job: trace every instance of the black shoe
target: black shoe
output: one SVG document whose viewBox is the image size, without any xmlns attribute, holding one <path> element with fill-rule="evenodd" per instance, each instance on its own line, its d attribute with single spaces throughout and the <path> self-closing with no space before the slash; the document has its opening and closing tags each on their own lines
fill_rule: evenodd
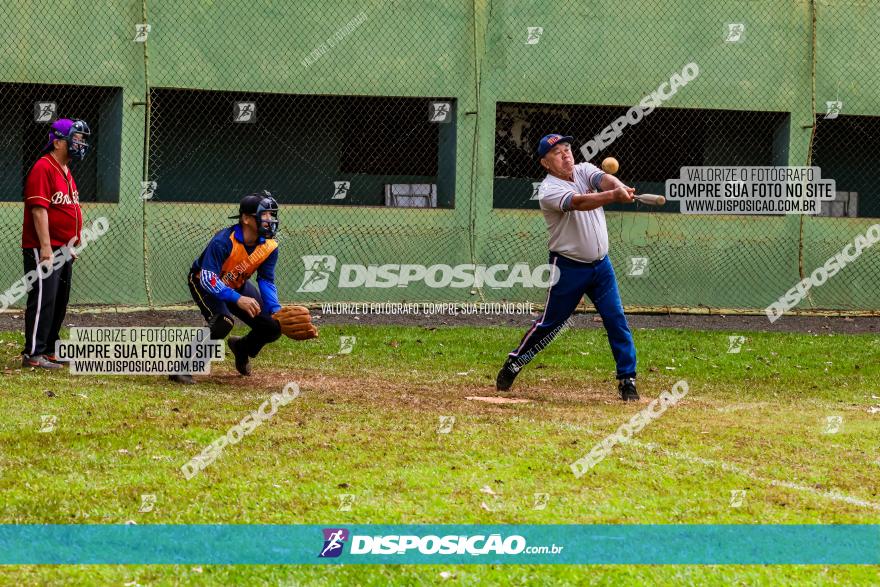
<svg viewBox="0 0 880 587">
<path fill-rule="evenodd" d="M 234 336 L 228 338 L 228 345 L 230 350 L 233 354 L 235 359 L 235 366 L 237 371 L 242 375 L 246 376 L 251 374 L 251 367 L 250 367 L 248 354 L 241 347 L 241 343 L 242 337 Z"/>
<path fill-rule="evenodd" d="M 639 396 L 636 389 L 635 382 L 635 378 L 626 378 L 619 380 L 618 388 L 622 401 L 639 401 Z"/>
<path fill-rule="evenodd" d="M 186 385 L 194 384 L 196 383 L 192 375 L 188 374 L 179 374 L 177 375 L 169 375 L 169 380 L 178 383 Z"/>
<path fill-rule="evenodd" d="M 61 364 L 51 361 L 44 355 L 34 355 L 22 354 L 22 368 L 36 368 L 48 370 L 55 370 L 64 368 Z"/>
<path fill-rule="evenodd" d="M 505 391 L 509 390 L 522 367 L 515 364 L 515 360 L 511 358 L 508 358 L 499 372 L 496 378 L 496 391 Z"/>
</svg>

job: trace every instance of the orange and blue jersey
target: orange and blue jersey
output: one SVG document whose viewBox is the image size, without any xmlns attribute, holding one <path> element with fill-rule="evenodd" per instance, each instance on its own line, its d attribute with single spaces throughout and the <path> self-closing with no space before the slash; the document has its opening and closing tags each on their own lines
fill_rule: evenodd
<svg viewBox="0 0 880 587">
<path fill-rule="evenodd" d="M 224 302 L 236 303 L 241 296 L 239 292 L 252 275 L 256 272 L 258 287 L 264 304 L 271 314 L 281 309 L 274 280 L 274 272 L 278 256 L 277 241 L 260 237 L 257 244 L 249 247 L 245 245 L 241 225 L 234 225 L 217 232 L 198 259 L 194 262 L 192 270 L 199 274 L 199 283 L 205 291 Z"/>
</svg>

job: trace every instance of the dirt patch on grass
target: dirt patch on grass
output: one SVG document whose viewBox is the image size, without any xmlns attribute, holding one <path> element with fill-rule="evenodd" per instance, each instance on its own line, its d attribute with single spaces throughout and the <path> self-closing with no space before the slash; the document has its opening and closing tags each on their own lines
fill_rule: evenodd
<svg viewBox="0 0 880 587">
<path fill-rule="evenodd" d="M 549 383 L 524 383 L 503 394 L 494 391 L 494 385 L 457 382 L 436 383 L 412 381 L 395 381 L 354 373 L 347 377 L 302 370 L 256 370 L 251 376 L 241 377 L 234 371 L 218 370 L 210 376 L 196 377 L 197 381 L 228 387 L 230 394 L 246 388 L 249 393 L 259 389 L 268 394 L 281 391 L 288 382 L 297 382 L 304 397 L 312 398 L 330 404 L 355 404 L 367 411 L 374 408 L 411 413 L 456 414 L 483 414 L 528 415 L 533 418 L 538 414 L 545 414 L 549 411 L 562 413 L 593 406 L 624 405 L 618 398 L 614 388 L 584 386 L 578 389 L 568 389 Z M 475 396 L 527 400 L 527 402 L 501 403 L 471 401 L 467 398 Z"/>
</svg>

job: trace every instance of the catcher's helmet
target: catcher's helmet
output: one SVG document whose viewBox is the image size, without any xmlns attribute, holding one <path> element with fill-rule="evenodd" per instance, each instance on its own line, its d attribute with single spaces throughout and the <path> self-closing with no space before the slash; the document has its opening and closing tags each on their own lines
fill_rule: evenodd
<svg viewBox="0 0 880 587">
<path fill-rule="evenodd" d="M 263 190 L 263 191 L 247 195 L 241 199 L 239 209 L 239 214 L 229 218 L 240 218 L 242 214 L 255 217 L 256 222 L 259 235 L 265 238 L 272 238 L 276 235 L 279 224 L 278 215 L 279 207 L 277 202 L 269 191 Z M 266 220 L 262 219 L 263 212 L 270 212 L 270 219 Z"/>
<path fill-rule="evenodd" d="M 49 141 L 44 148 L 44 152 L 50 152 L 54 145 L 54 140 L 63 140 L 67 141 L 68 153 L 71 159 L 81 161 L 85 156 L 90 146 L 84 139 L 91 134 L 88 124 L 83 120 L 59 119 L 52 124 L 49 134 Z M 83 135 L 81 139 L 73 136 L 77 134 Z"/>
</svg>

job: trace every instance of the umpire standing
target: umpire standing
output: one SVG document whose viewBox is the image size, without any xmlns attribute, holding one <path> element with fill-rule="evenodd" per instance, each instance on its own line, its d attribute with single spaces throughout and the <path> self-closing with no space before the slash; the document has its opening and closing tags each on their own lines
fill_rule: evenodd
<svg viewBox="0 0 880 587">
<path fill-rule="evenodd" d="M 89 147 L 84 138 L 91 134 L 87 123 L 81 120 L 59 119 L 51 125 L 48 142 L 43 150 L 43 154 L 28 173 L 24 189 L 24 213 L 22 237 L 24 272 L 37 271 L 37 278 L 28 292 L 25 316 L 25 342 L 22 358 L 22 366 L 46 369 L 60 369 L 61 365 L 55 360 L 54 349 L 66 314 L 71 285 L 73 256 L 54 271 L 50 268 L 59 249 L 71 243 L 78 246 L 83 222 L 77 187 L 69 167 L 70 161 L 82 161 Z"/>
<path fill-rule="evenodd" d="M 543 314 L 526 333 L 518 347 L 511 352 L 497 376 L 496 390 L 508 391 L 521 369 L 558 334 L 585 294 L 589 297 L 602 319 L 615 361 L 620 397 L 625 401 L 637 401 L 639 397 L 635 386 L 636 368 L 636 351 L 623 309 L 613 268 L 608 256 L 609 245 L 603 206 L 614 202 L 627 203 L 633 201 L 634 190 L 590 163 L 575 164 L 571 146 L 572 137 L 552 133 L 541 139 L 538 149 L 539 162 L 549 172 L 539 187 L 539 201 L 549 232 L 549 262 L 558 272 L 558 280 L 550 287 Z"/>
</svg>

